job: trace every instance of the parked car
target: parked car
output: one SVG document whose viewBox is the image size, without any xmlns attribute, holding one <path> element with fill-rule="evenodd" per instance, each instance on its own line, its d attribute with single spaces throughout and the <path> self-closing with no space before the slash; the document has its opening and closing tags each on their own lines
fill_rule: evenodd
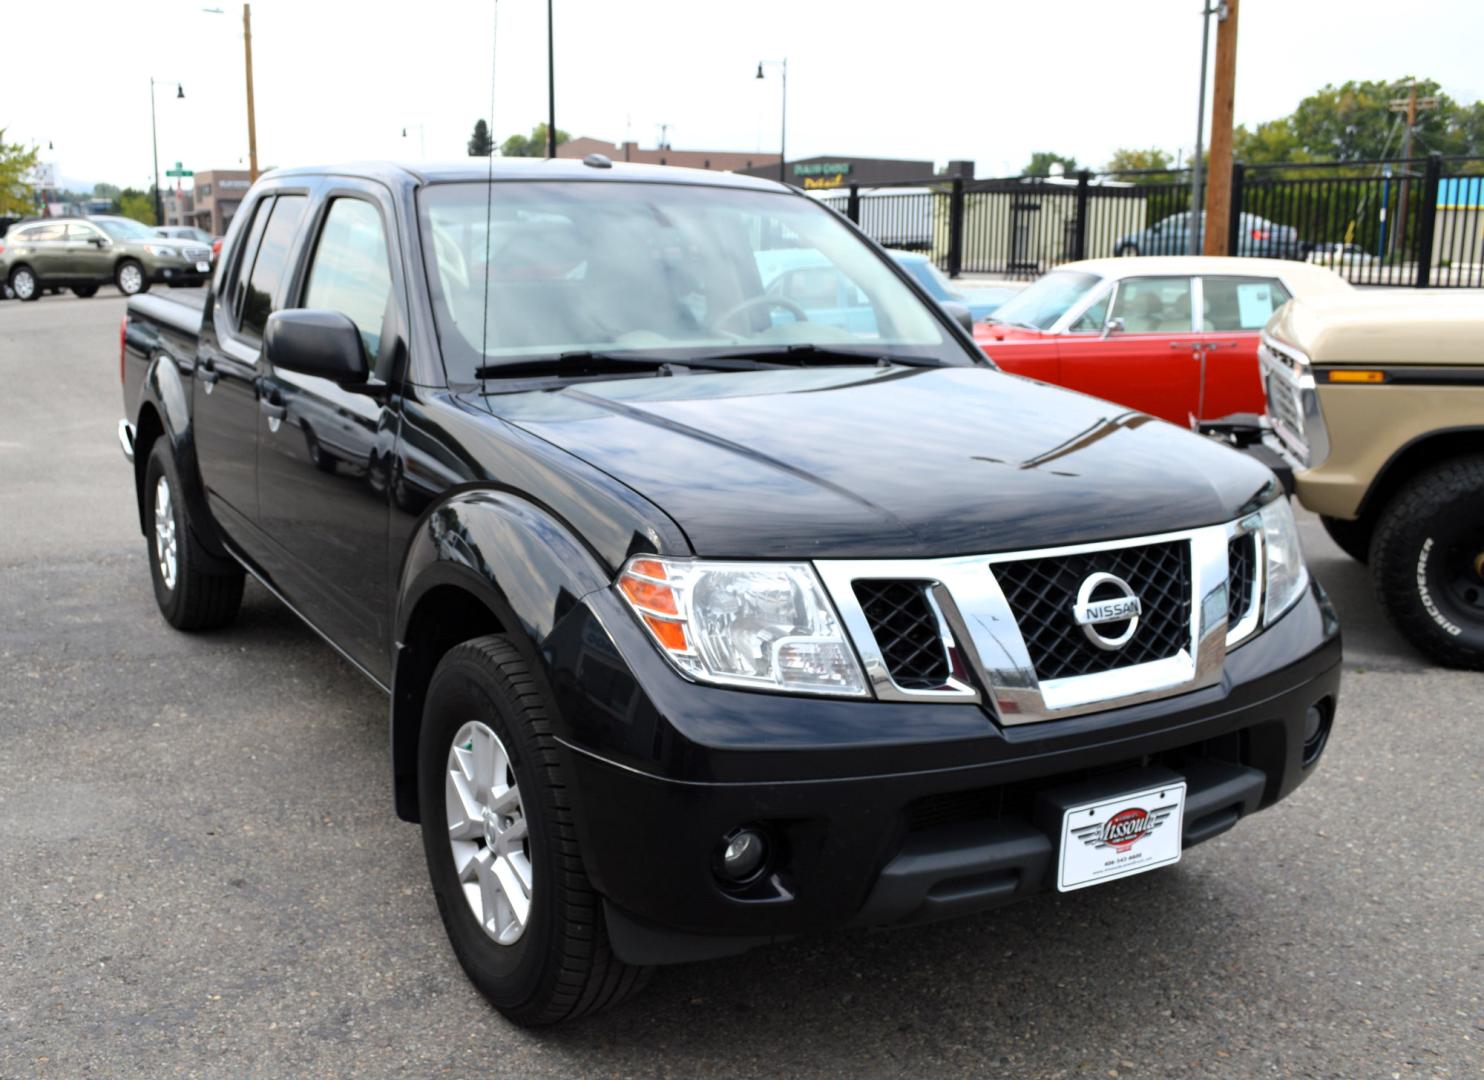
<svg viewBox="0 0 1484 1080">
<path fill-rule="evenodd" d="M 218 248 L 217 242 L 220 238 L 214 236 L 205 230 L 192 226 L 160 226 L 155 229 L 156 233 L 163 237 L 189 242 L 195 245 L 204 246 L 211 250 L 213 259 Z"/>
<path fill-rule="evenodd" d="M 1268 394 L 1269 443 L 1291 459 L 1299 502 L 1319 515 L 1330 536 L 1351 556 L 1368 565 L 1379 601 L 1389 620 L 1414 646 L 1442 664 L 1484 669 L 1484 354 L 1484 303 L 1469 297 L 1380 296 L 1373 294 L 1295 301 L 1275 315 L 1264 334 L 1261 356 Z"/>
<path fill-rule="evenodd" d="M 1257 361 L 1258 336 L 1271 315 L 1291 297 L 1351 292 L 1353 288 L 1333 272 L 1301 263 L 1250 258 L 1172 256 L 1131 259 L 1100 259 L 1067 264 L 1041 277 L 998 309 L 987 323 L 975 325 L 974 338 L 1001 369 L 1077 390 L 1189 427 L 1239 414 L 1261 415 L 1265 402 Z"/>
<path fill-rule="evenodd" d="M 1294 227 L 1277 224 L 1254 214 L 1242 213 L 1239 219 L 1236 256 L 1287 259 L 1301 259 L 1306 251 Z M 1119 257 L 1150 255 L 1186 255 L 1189 249 L 1190 211 L 1170 215 L 1146 228 L 1122 237 L 1113 248 Z M 1199 214 L 1204 236 L 1205 211 Z"/>
<path fill-rule="evenodd" d="M 209 247 L 161 238 L 149 227 L 124 217 L 99 216 L 88 218 L 60 218 L 14 226 L 0 242 L 0 274 L 19 300 L 38 300 L 44 290 L 68 287 L 79 297 L 93 296 L 101 284 L 114 283 L 126 296 L 144 292 L 153 284 L 200 285 L 211 270 Z"/>
<path fill-rule="evenodd" d="M 1369 266 L 1377 262 L 1377 258 L 1366 251 L 1359 244 L 1338 242 L 1325 242 L 1312 246 L 1307 257 L 1308 262 L 1332 268 L 1356 266 Z"/>
<path fill-rule="evenodd" d="M 921 253 L 896 250 L 890 250 L 889 254 L 900 265 L 939 303 L 949 302 L 960 304 L 968 308 L 974 322 L 986 319 L 1007 300 L 1020 292 L 1019 287 L 987 286 L 964 289 L 947 277 L 930 257 Z"/>
<path fill-rule="evenodd" d="M 832 927 L 906 924 L 990 908 L 1044 889 L 1074 890 L 1159 867 L 1287 795 L 1312 774 L 1330 733 L 1341 678 L 1335 612 L 1305 569 L 1289 504 L 1268 469 L 1208 438 L 992 369 L 962 327 L 836 213 L 771 180 L 667 167 L 502 158 L 447 166 L 372 165 L 270 172 L 248 191 L 201 309 L 153 295 L 131 299 L 122 331 L 120 442 L 130 460 L 154 596 L 165 620 L 184 631 L 220 626 L 237 614 L 246 573 L 258 578 L 388 695 L 395 808 L 421 826 L 435 903 L 463 969 L 495 1005 L 521 1024 L 552 1023 L 615 1004 L 638 990 L 650 965 L 717 957 Z M 820 322 L 763 284 L 759 266 L 797 249 L 813 251 L 867 298 L 871 331 Z M 304 421 L 335 416 L 329 468 L 310 451 Z"/>
</svg>

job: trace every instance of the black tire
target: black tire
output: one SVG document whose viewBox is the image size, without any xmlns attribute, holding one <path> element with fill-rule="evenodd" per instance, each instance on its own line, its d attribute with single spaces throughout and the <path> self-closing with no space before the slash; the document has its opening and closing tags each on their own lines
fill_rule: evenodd
<svg viewBox="0 0 1484 1080">
<path fill-rule="evenodd" d="M 33 302 L 39 300 L 44 290 L 34 271 L 28 266 L 22 265 L 14 268 L 9 276 L 8 283 L 15 297 L 26 302 Z"/>
<path fill-rule="evenodd" d="M 71 291 L 78 297 L 85 299 L 93 297 L 98 291 L 99 286 L 95 284 L 80 286 L 74 286 Z"/>
<path fill-rule="evenodd" d="M 146 464 L 144 499 L 149 561 L 156 600 L 161 613 L 173 627 L 185 631 L 215 628 L 229 623 L 239 611 L 244 585 L 244 572 L 208 572 L 213 562 L 196 537 L 184 499 L 184 490 L 168 440 L 162 436 L 152 444 Z M 174 554 L 173 581 L 167 578 L 159 534 L 156 527 L 161 479 L 166 483 L 170 498 L 169 518 L 173 521 Z"/>
<path fill-rule="evenodd" d="M 1117 249 L 1116 254 L 1119 257 L 1134 257 L 1140 254 L 1139 249 L 1134 244 L 1124 244 Z"/>
<path fill-rule="evenodd" d="M 1349 521 L 1322 515 L 1319 518 L 1325 531 L 1338 547 L 1347 555 L 1363 564 L 1368 563 L 1370 544 L 1373 532 L 1373 524 L 1366 520 Z"/>
<path fill-rule="evenodd" d="M 302 428 L 306 442 L 306 453 L 311 463 L 320 471 L 328 473 L 336 473 L 336 458 L 325 449 L 311 428 L 307 424 Z"/>
<path fill-rule="evenodd" d="M 1372 581 L 1381 606 L 1396 629 L 1421 651 L 1444 665 L 1484 670 L 1484 455 L 1472 455 L 1441 463 L 1417 475 L 1392 497 L 1378 519 L 1370 550 Z"/>
<path fill-rule="evenodd" d="M 126 296 L 138 295 L 148 292 L 150 288 L 150 281 L 141 264 L 135 259 L 124 259 L 115 267 L 114 282 L 119 291 Z M 137 277 L 130 273 L 131 270 L 137 272 Z"/>
<path fill-rule="evenodd" d="M 552 711 L 527 662 L 505 637 L 493 634 L 454 647 L 437 666 L 428 691 L 420 734 L 418 768 L 421 827 L 432 887 L 448 937 L 465 972 L 487 999 L 509 1019 L 525 1026 L 544 1026 L 597 1012 L 626 1000 L 646 983 L 649 970 L 621 963 L 611 951 L 599 899 L 588 880 L 576 835 L 570 801 L 551 728 Z M 527 851 L 532 873 L 529 917 L 518 940 L 500 945 L 486 932 L 465 897 L 454 863 L 445 793 L 449 757 L 454 738 L 471 719 L 490 727 L 507 752 L 528 831 Z"/>
</svg>

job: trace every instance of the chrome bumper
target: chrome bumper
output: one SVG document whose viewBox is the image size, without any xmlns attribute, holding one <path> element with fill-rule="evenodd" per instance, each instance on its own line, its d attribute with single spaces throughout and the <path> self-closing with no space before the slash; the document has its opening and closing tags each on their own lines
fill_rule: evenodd
<svg viewBox="0 0 1484 1080">
<path fill-rule="evenodd" d="M 123 456 L 132 463 L 135 457 L 134 449 L 135 435 L 135 428 L 126 420 L 120 419 L 118 423 L 117 434 Z"/>
</svg>

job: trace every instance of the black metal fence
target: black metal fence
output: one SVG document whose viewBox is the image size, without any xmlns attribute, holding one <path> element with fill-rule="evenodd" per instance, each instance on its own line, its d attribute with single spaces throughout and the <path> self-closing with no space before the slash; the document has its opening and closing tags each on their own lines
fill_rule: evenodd
<svg viewBox="0 0 1484 1080">
<path fill-rule="evenodd" d="M 982 180 L 933 178 L 868 187 L 852 186 L 820 196 L 886 246 L 928 252 L 948 274 L 984 273 L 1029 279 L 1059 264 L 1084 258 L 1141 254 L 1182 254 L 1201 243 L 1205 214 L 1191 215 L 1191 175 L 1185 170 Z M 1305 259 L 1330 267 L 1357 284 L 1427 287 L 1484 287 L 1484 158 L 1433 157 L 1403 161 L 1233 167 L 1231 218 L 1213 225 L 1227 230 L 1229 251 L 1236 255 Z"/>
</svg>

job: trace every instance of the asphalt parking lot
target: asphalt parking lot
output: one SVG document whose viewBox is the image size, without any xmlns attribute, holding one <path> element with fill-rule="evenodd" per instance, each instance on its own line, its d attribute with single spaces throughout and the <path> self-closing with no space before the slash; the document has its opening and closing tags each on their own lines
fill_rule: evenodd
<svg viewBox="0 0 1484 1080">
<path fill-rule="evenodd" d="M 512 1028 L 468 985 L 445 940 L 426 881 L 418 831 L 392 814 L 383 697 L 262 589 L 251 584 L 241 617 L 228 631 L 193 637 L 171 631 L 155 613 L 128 473 L 116 444 L 118 323 L 124 302 L 108 288 L 97 296 L 0 305 L 0 1077 L 465 1075 L 582 1076 L 1133 1076 L 1476 1077 L 1484 1074 L 1484 724 L 1484 676 L 1431 668 L 1383 624 L 1364 574 L 1304 515 L 1306 550 L 1345 621 L 1346 672 L 1333 740 L 1317 775 L 1286 802 L 1188 854 L 1179 867 L 1064 896 L 1049 895 L 982 917 L 904 932 L 833 934 L 714 963 L 662 970 L 631 1006 L 552 1032 Z"/>
</svg>

